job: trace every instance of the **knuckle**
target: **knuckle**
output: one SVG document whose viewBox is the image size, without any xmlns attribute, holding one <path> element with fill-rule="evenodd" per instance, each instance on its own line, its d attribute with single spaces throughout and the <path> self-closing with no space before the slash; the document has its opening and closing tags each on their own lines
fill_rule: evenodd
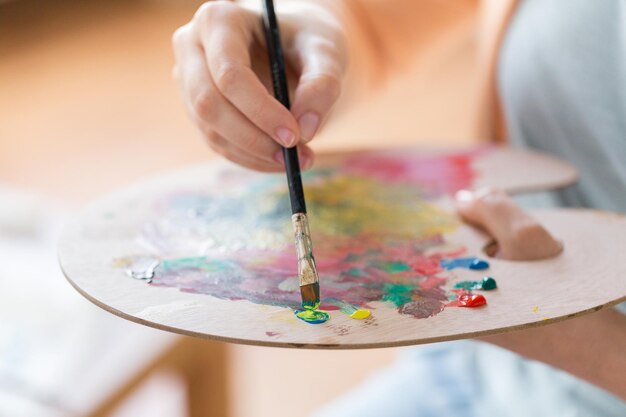
<svg viewBox="0 0 626 417">
<path fill-rule="evenodd" d="M 320 55 L 331 58 L 334 62 L 338 61 L 341 55 L 339 51 L 337 41 L 333 40 L 331 35 L 331 37 L 321 38 L 312 41 L 313 46 L 312 49 L 316 51 Z"/>
<path fill-rule="evenodd" d="M 194 15 L 194 19 L 198 20 L 204 23 L 208 23 L 225 20 L 231 18 L 236 10 L 238 9 L 238 6 L 228 1 L 207 1 L 200 6 Z"/>
<path fill-rule="evenodd" d="M 211 15 L 214 10 L 216 3 L 209 1 L 208 1 L 199 6 L 199 7 L 194 15 L 194 20 L 200 20 L 205 21 L 209 19 Z"/>
<path fill-rule="evenodd" d="M 240 143 L 243 148 L 246 149 L 255 154 L 259 154 L 261 150 L 261 142 L 262 138 L 258 135 L 247 135 L 240 138 L 241 142 Z"/>
<path fill-rule="evenodd" d="M 172 35 L 172 39 L 171 39 L 173 47 L 175 49 L 179 48 L 182 44 L 186 42 L 188 36 L 189 30 L 189 25 L 187 24 L 176 29 Z"/>
<path fill-rule="evenodd" d="M 221 154 L 225 152 L 222 139 L 218 134 L 211 130 L 203 131 L 207 143 L 210 149 L 211 149 L 217 153 Z"/>
<path fill-rule="evenodd" d="M 312 81 L 310 85 L 311 91 L 314 96 L 322 96 L 326 97 L 329 101 L 334 101 L 338 98 L 341 93 L 341 80 L 337 77 L 333 75 L 328 74 L 324 74 L 317 77 Z"/>
<path fill-rule="evenodd" d="M 273 125 L 272 124 L 271 109 L 272 107 L 265 105 L 259 100 L 257 103 L 251 104 L 250 109 L 248 115 L 249 119 L 255 124 L 260 127 Z"/>
<path fill-rule="evenodd" d="M 196 122 L 197 127 L 199 128 L 202 134 L 205 138 L 213 140 L 215 134 L 212 127 L 209 125 L 205 123 L 200 122 Z"/>
<path fill-rule="evenodd" d="M 241 65 L 231 64 L 223 64 L 216 73 L 214 80 L 216 85 L 220 91 L 225 92 L 230 91 L 236 84 L 240 78 L 242 71 Z"/>
<path fill-rule="evenodd" d="M 215 96 L 210 90 L 206 90 L 201 92 L 197 95 L 193 101 L 193 110 L 196 114 L 201 119 L 209 121 L 214 120 L 215 116 L 216 109 L 215 102 Z"/>
<path fill-rule="evenodd" d="M 322 78 L 322 88 L 331 99 L 336 100 L 341 93 L 341 80 L 335 76 L 328 75 Z"/>
</svg>

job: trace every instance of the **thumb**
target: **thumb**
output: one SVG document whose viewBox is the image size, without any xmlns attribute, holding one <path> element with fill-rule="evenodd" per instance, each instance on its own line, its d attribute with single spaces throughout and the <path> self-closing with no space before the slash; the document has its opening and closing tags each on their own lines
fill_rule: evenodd
<svg viewBox="0 0 626 417">
<path fill-rule="evenodd" d="M 500 190 L 491 188 L 484 188 L 474 192 L 463 190 L 456 193 L 456 207 L 458 212 L 465 221 L 483 229 L 495 240 L 498 247 L 497 256 L 511 260 L 534 260 L 547 258 L 555 256 L 562 251 L 562 245 L 540 224 L 513 201 L 507 194 Z"/>
<path fill-rule="evenodd" d="M 302 47 L 299 52 L 299 58 L 302 70 L 298 85 L 295 92 L 292 113 L 298 121 L 301 134 L 301 140 L 305 143 L 311 140 L 317 132 L 322 122 L 328 114 L 332 106 L 336 102 L 340 95 L 343 72 L 343 59 L 335 46 L 325 39 L 317 39 L 309 42 L 307 46 Z"/>
</svg>

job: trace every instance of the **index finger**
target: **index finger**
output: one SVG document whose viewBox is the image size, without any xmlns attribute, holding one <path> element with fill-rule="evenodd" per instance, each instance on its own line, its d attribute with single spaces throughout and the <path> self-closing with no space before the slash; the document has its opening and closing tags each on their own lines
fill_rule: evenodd
<svg viewBox="0 0 626 417">
<path fill-rule="evenodd" d="M 252 41 L 252 32 L 248 30 L 254 23 L 249 19 L 253 18 L 257 25 L 261 23 L 258 17 L 251 12 L 238 9 L 226 8 L 221 11 L 210 15 L 206 24 L 201 25 L 200 34 L 201 41 L 207 58 L 207 64 L 215 85 L 225 98 L 229 101 L 251 121 L 263 131 L 283 145 L 289 147 L 294 146 L 299 138 L 299 130 L 297 122 L 291 113 L 269 93 L 251 68 L 249 48 Z M 250 15 L 244 18 L 244 13 Z"/>
</svg>

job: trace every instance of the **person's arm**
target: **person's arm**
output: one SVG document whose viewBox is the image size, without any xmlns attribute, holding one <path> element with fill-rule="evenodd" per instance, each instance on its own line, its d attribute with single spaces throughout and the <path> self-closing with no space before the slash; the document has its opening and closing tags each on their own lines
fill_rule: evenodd
<svg viewBox="0 0 626 417">
<path fill-rule="evenodd" d="M 626 400 L 626 316 L 611 308 L 607 308 L 599 312 L 545 326 L 484 337 L 479 339 L 510 350 L 528 358 L 540 361 L 563 370 L 607 390 Z M 462 217 L 468 222 L 484 229 L 493 237 L 498 244 L 499 256 L 506 259 L 529 260 L 556 256 L 561 250 L 561 246 L 540 224 L 527 214 L 502 191 L 487 189 L 476 192 L 462 191 L 457 194 L 457 208 Z"/>
<path fill-rule="evenodd" d="M 546 326 L 485 337 L 482 340 L 510 350 L 528 358 L 540 361 L 561 369 L 602 388 L 626 400 L 626 316 L 613 308 L 607 308 L 598 312 Z"/>
</svg>

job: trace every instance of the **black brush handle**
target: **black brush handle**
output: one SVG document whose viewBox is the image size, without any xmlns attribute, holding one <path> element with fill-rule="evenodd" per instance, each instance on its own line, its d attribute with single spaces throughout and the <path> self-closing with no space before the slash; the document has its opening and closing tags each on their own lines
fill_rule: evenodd
<svg viewBox="0 0 626 417">
<path fill-rule="evenodd" d="M 264 8 L 263 21 L 267 46 L 271 68 L 271 72 L 275 97 L 280 102 L 288 109 L 290 108 L 289 92 L 286 74 L 284 58 L 281 44 L 279 28 L 274 9 L 274 5 L 272 0 L 264 0 Z M 300 213 L 306 213 L 306 208 L 299 161 L 296 147 L 288 148 L 283 147 L 283 153 L 292 211 L 293 214 Z"/>
</svg>

